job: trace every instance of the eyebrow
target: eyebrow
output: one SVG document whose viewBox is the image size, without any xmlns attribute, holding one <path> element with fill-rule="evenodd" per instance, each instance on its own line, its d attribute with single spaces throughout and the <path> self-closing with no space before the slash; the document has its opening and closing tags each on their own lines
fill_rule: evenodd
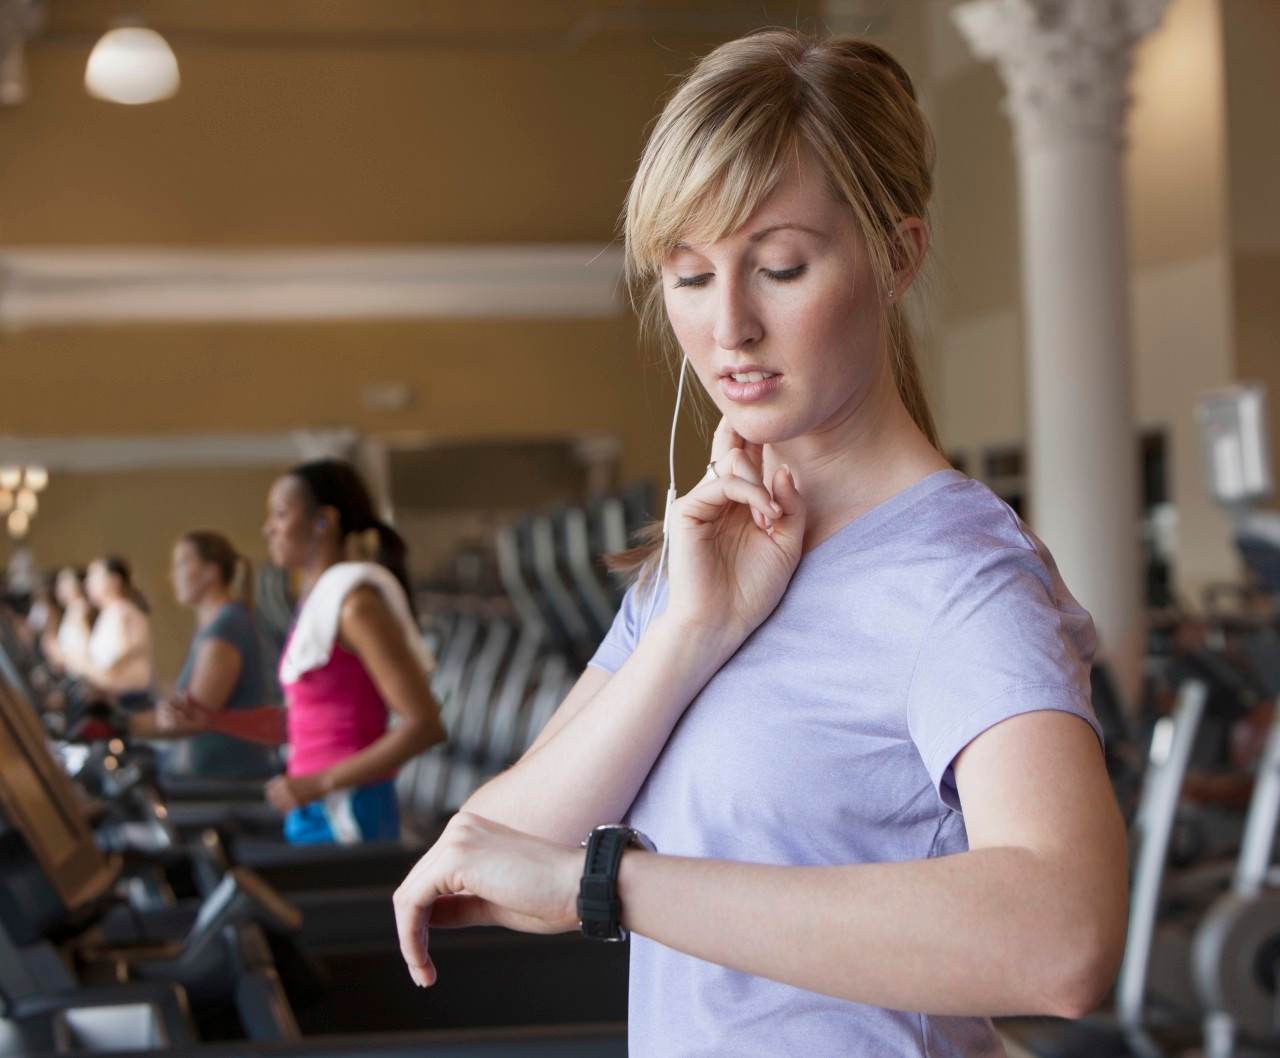
<svg viewBox="0 0 1280 1058">
<path fill-rule="evenodd" d="M 753 244 L 758 243 L 779 230 L 796 230 L 810 234 L 820 238 L 825 238 L 826 233 L 808 226 L 796 223 L 780 223 L 760 230 L 751 234 L 747 240 Z M 681 241 L 675 244 L 674 250 L 683 251 L 692 251 L 693 247 L 689 244 Z"/>
</svg>

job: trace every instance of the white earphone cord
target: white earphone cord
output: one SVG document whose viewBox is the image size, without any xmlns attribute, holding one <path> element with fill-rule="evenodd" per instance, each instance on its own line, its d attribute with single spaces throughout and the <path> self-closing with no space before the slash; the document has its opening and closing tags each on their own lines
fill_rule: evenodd
<svg viewBox="0 0 1280 1058">
<path fill-rule="evenodd" d="M 678 379 L 677 391 L 669 443 L 669 484 L 665 502 L 661 546 L 657 565 L 655 569 L 645 618 L 642 624 L 642 632 L 648 628 L 656 603 L 661 577 L 668 551 L 669 523 L 671 508 L 677 496 L 674 457 L 676 435 L 688 360 L 683 356 Z"/>
</svg>

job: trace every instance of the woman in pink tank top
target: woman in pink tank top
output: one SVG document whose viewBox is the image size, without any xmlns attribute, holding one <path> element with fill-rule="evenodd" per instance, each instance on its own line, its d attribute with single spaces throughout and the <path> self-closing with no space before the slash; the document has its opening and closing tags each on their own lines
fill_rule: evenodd
<svg viewBox="0 0 1280 1058">
<path fill-rule="evenodd" d="M 399 767 L 446 736 L 426 678 L 431 662 L 416 631 L 405 563 L 405 545 L 394 529 L 377 519 L 368 492 L 352 467 L 334 459 L 300 464 L 278 479 L 270 489 L 263 529 L 272 562 L 302 575 L 304 593 L 281 661 L 280 676 L 287 707 L 210 714 L 190 702 L 185 714 L 210 728 L 254 740 L 289 744 L 287 773 L 266 783 L 266 798 L 285 815 L 285 838 L 294 843 L 394 840 L 399 837 L 399 817 L 393 782 Z M 360 561 L 363 551 L 376 561 Z"/>
</svg>

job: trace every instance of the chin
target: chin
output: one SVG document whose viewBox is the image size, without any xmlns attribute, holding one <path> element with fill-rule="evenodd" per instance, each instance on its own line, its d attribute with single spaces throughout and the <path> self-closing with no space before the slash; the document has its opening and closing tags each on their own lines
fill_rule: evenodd
<svg viewBox="0 0 1280 1058">
<path fill-rule="evenodd" d="M 748 444 L 761 445 L 776 445 L 791 440 L 798 435 L 797 431 L 786 424 L 770 417 L 744 414 L 737 409 L 731 409 L 726 415 L 727 420 L 736 433 Z"/>
</svg>

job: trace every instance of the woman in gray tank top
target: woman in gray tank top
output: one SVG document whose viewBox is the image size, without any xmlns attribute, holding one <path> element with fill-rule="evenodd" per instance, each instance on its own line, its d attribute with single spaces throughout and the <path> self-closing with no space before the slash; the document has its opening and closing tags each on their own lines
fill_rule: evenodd
<svg viewBox="0 0 1280 1058">
<path fill-rule="evenodd" d="M 260 636 L 251 612 L 251 566 L 221 533 L 199 529 L 185 534 L 173 547 L 170 578 L 178 602 L 196 612 L 197 628 L 174 688 L 174 694 L 189 697 L 210 710 L 238 710 L 272 704 Z M 134 718 L 133 733 L 145 737 L 186 738 L 179 771 L 204 778 L 261 779 L 274 775 L 280 768 L 275 749 L 185 724 L 169 700 L 164 702 L 153 712 Z"/>
</svg>

